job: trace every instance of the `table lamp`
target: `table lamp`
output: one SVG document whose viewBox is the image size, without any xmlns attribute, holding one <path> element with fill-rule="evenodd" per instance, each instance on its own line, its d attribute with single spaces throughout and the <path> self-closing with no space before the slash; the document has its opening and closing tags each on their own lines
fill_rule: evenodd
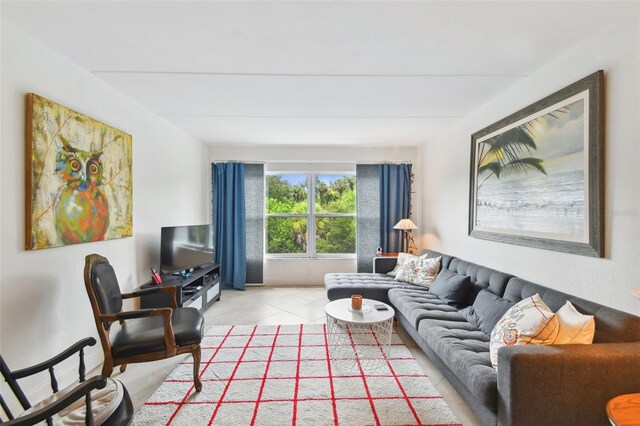
<svg viewBox="0 0 640 426">
<path fill-rule="evenodd" d="M 417 229 L 417 226 L 413 223 L 411 219 L 405 218 L 407 219 L 402 219 L 392 228 L 401 230 L 403 233 L 403 252 L 408 252 L 409 246 L 409 233 L 413 230 Z"/>
</svg>

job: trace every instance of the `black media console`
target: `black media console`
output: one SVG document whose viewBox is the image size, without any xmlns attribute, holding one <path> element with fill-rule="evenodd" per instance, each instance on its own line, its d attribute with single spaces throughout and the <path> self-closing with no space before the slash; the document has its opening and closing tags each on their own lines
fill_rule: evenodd
<svg viewBox="0 0 640 426">
<path fill-rule="evenodd" d="M 220 266 L 216 264 L 203 267 L 193 272 L 187 277 L 172 275 L 162 275 L 163 282 L 160 286 L 176 286 L 176 297 L 178 307 L 193 307 L 203 312 L 216 301 L 220 299 Z M 170 305 L 169 298 L 165 293 L 147 295 L 141 296 L 141 309 L 147 308 L 166 307 Z M 147 288 L 157 286 L 154 282 L 149 282 L 142 285 L 141 288 Z"/>
</svg>

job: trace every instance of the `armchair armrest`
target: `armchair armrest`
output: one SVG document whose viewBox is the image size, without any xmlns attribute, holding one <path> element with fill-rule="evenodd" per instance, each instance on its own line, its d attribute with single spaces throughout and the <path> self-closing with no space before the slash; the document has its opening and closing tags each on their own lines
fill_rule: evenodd
<svg viewBox="0 0 640 426">
<path fill-rule="evenodd" d="M 597 425 L 608 424 L 606 409 L 606 402 L 617 395 L 640 391 L 640 341 L 629 343 L 600 343 L 589 345 L 566 345 L 544 346 L 540 345 L 512 346 L 501 348 L 498 353 L 498 423 L 508 425 L 531 425 L 535 424 L 556 425 L 565 424 Z"/>
<path fill-rule="evenodd" d="M 90 337 L 80 340 L 59 354 L 45 361 L 33 366 L 19 370 L 14 371 L 10 374 L 16 379 L 19 379 L 47 370 L 52 367 L 80 351 L 87 346 L 92 346 L 96 344 L 96 340 Z"/>
<path fill-rule="evenodd" d="M 59 412 L 81 398 L 88 396 L 93 389 L 103 389 L 106 385 L 106 378 L 102 376 L 95 376 L 79 384 L 69 393 L 52 404 L 23 416 L 18 417 L 2 424 L 8 426 L 23 426 L 34 425 L 45 420 Z"/>
<path fill-rule="evenodd" d="M 389 272 L 393 270 L 397 263 L 397 257 L 390 257 L 387 256 L 383 257 L 375 257 L 373 263 L 373 273 L 385 273 Z"/>
<path fill-rule="evenodd" d="M 173 310 L 174 309 L 166 307 L 167 308 L 152 308 L 120 312 L 113 314 L 106 314 L 100 315 L 101 321 L 106 322 L 124 321 L 159 316 L 163 316 L 164 338 L 167 357 L 175 356 L 177 350 L 175 337 L 171 321 Z"/>
<path fill-rule="evenodd" d="M 123 299 L 127 299 L 139 297 L 146 295 L 158 293 L 168 293 L 170 300 L 170 307 L 176 310 L 177 306 L 177 287 L 174 285 L 169 285 L 165 286 L 159 285 L 161 286 L 150 287 L 136 290 L 130 293 L 123 293 L 122 296 Z"/>
</svg>

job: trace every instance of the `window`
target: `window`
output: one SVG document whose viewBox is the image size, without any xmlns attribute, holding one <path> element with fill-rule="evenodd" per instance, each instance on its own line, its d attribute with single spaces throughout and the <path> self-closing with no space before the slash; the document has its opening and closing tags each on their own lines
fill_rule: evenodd
<svg viewBox="0 0 640 426">
<path fill-rule="evenodd" d="M 354 254 L 356 250 L 356 228 L 355 175 L 351 173 L 298 173 L 294 174 L 273 174 L 267 176 L 267 212 L 266 253 L 272 255 L 281 255 L 305 257 L 316 257 Z M 309 239 L 309 230 L 313 230 L 313 237 Z"/>
</svg>

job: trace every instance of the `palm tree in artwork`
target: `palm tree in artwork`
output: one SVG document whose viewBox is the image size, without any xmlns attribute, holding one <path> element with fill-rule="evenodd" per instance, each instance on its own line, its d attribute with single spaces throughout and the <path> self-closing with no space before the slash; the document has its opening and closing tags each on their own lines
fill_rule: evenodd
<svg viewBox="0 0 640 426">
<path fill-rule="evenodd" d="M 514 174 L 524 174 L 536 172 L 547 174 L 543 164 L 543 160 L 529 155 L 538 148 L 531 134 L 532 130 L 529 123 L 527 123 L 509 130 L 479 143 L 478 163 L 478 169 L 477 173 L 478 177 L 486 173 L 486 175 L 478 187 L 479 189 L 484 182 L 492 176 L 495 176 L 498 180 L 503 176 Z"/>
</svg>

